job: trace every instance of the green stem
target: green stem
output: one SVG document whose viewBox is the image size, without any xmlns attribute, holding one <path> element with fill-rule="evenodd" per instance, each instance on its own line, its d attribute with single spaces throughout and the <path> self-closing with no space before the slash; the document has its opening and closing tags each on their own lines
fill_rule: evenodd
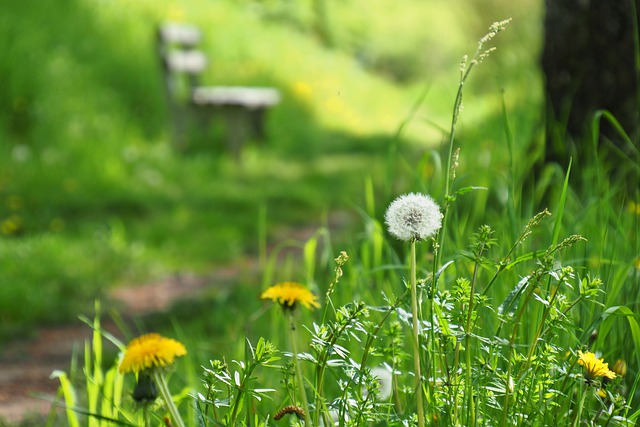
<svg viewBox="0 0 640 427">
<path fill-rule="evenodd" d="M 232 408 L 229 425 L 234 426 L 236 425 L 236 420 L 239 412 L 242 406 L 242 400 L 245 399 L 245 407 L 250 408 L 250 402 L 249 383 L 252 377 L 252 371 L 261 363 L 254 359 L 251 363 L 248 363 L 246 368 L 243 373 L 239 384 L 234 385 L 238 391 L 233 403 Z M 245 411 L 248 418 L 250 411 Z"/>
<path fill-rule="evenodd" d="M 616 412 L 617 411 L 610 411 L 609 416 L 606 422 L 602 427 L 608 427 L 614 416 Z M 596 417 L 594 417 L 593 422 L 595 426 L 597 422 L 597 421 L 602 413 L 604 411 L 601 409 Z"/>
<path fill-rule="evenodd" d="M 471 366 L 471 344 L 473 309 L 474 297 L 479 263 L 475 262 L 473 276 L 471 286 L 468 308 L 467 321 L 465 331 L 466 374 L 466 382 L 468 409 L 467 425 L 474 426 L 476 422 L 475 405 L 473 397 L 472 371 Z"/>
<path fill-rule="evenodd" d="M 457 375 L 458 369 L 460 362 L 460 348 L 461 346 L 459 341 L 457 341 L 456 344 L 454 356 L 454 367 L 453 371 L 455 374 L 455 383 L 449 383 L 452 388 L 452 402 L 454 402 L 453 407 L 453 421 L 452 425 L 461 425 L 458 420 L 459 415 L 458 412 L 459 407 L 458 403 L 458 395 L 460 391 L 460 382 Z"/>
<path fill-rule="evenodd" d="M 313 427 L 313 423 L 311 420 L 311 415 L 305 390 L 301 367 L 298 358 L 298 354 L 296 334 L 296 328 L 294 316 L 292 310 L 288 310 L 287 312 L 289 323 L 290 338 L 293 356 L 293 361 L 296 371 L 295 379 L 299 389 L 300 397 L 305 413 L 305 425 Z"/>
<path fill-rule="evenodd" d="M 428 404 L 435 401 L 434 390 L 434 380 L 430 380 L 430 378 L 435 378 L 437 370 L 436 367 L 436 356 L 438 353 L 437 343 L 435 335 L 436 315 L 434 304 L 435 304 L 435 283 L 433 283 L 434 287 L 430 290 L 429 301 L 431 326 L 428 331 L 430 347 L 429 360 L 430 364 L 426 365 L 430 367 L 431 371 L 425 373 L 426 382 L 428 393 Z M 434 268 L 434 276 L 436 271 Z"/>
<path fill-rule="evenodd" d="M 430 304 L 430 308 L 431 326 L 428 331 L 431 348 L 431 374 L 426 374 L 426 378 L 436 378 L 437 367 L 435 355 L 438 354 L 438 351 L 435 333 L 436 318 L 435 303 L 435 297 L 437 290 L 439 259 L 438 253 L 440 252 L 440 248 L 437 243 L 442 232 L 442 229 L 434 238 L 433 245 L 434 251 L 431 286 L 429 290 L 428 296 Z M 435 380 L 428 380 L 427 384 L 429 396 L 429 404 L 435 401 L 434 391 L 435 385 Z M 440 366 L 447 366 L 446 359 L 444 350 L 440 352 L 442 358 Z M 456 359 L 455 363 L 456 369 L 452 372 L 457 372 L 458 359 L 456 354 Z M 447 367 L 445 371 L 450 381 L 450 372 Z M 457 405 L 453 404 L 454 411 L 457 411 Z M 447 384 L 452 384 L 449 380 Z"/>
<path fill-rule="evenodd" d="M 244 393 L 244 377 L 242 382 L 240 386 L 238 386 L 238 393 L 235 398 L 234 401 L 231 412 L 230 418 L 230 422 L 229 424 L 233 426 L 235 425 L 239 410 L 241 405 L 243 393 Z"/>
<path fill-rule="evenodd" d="M 414 364 L 416 401 L 418 420 L 418 427 L 424 427 L 425 423 L 424 416 L 424 411 L 422 393 L 421 368 L 420 365 L 420 350 L 418 314 L 417 289 L 416 266 L 416 240 L 412 238 L 411 243 L 410 268 L 412 312 L 413 339 L 414 343 Z"/>
<path fill-rule="evenodd" d="M 525 299 L 516 318 L 515 317 L 514 327 L 511 334 L 508 347 L 509 354 L 507 356 L 507 369 L 505 381 L 505 394 L 504 399 L 502 421 L 500 425 L 507 425 L 508 414 L 510 407 L 510 402 L 512 389 L 511 378 L 513 365 L 512 360 L 513 356 L 511 352 L 515 345 L 515 341 L 517 336 L 517 332 L 529 300 L 535 288 L 532 287 L 527 294 Z"/>
<path fill-rule="evenodd" d="M 172 421 L 176 427 L 185 427 L 184 421 L 183 421 L 181 416 L 176 407 L 166 381 L 160 369 L 153 369 L 153 377 L 156 384 L 159 392 L 165 402 L 165 404 L 171 415 Z"/>
<path fill-rule="evenodd" d="M 528 354 L 527 361 L 525 365 L 525 369 L 528 369 L 531 365 L 536 347 L 539 340 L 542 336 L 543 329 L 547 318 L 552 309 L 558 292 L 559 286 L 554 290 L 551 298 L 543 313 L 542 318 L 539 322 L 539 325 L 537 329 Z"/>
<path fill-rule="evenodd" d="M 436 265 L 441 265 L 442 248 L 445 237 L 445 232 L 447 225 L 449 214 L 452 180 L 452 173 L 454 146 L 455 133 L 462 103 L 464 85 L 475 63 L 474 61 L 471 61 L 468 66 L 463 72 L 460 79 L 458 88 L 455 99 L 449 136 L 447 144 L 448 146 L 447 163 L 445 173 L 445 183 L 442 228 L 443 232 L 439 233 L 437 244 L 438 250 L 436 256 Z M 474 58 L 478 55 L 477 51 Z"/>
<path fill-rule="evenodd" d="M 349 315 L 349 316 L 337 330 L 333 330 L 325 342 L 324 350 L 318 354 L 316 365 L 316 376 L 314 384 L 315 386 L 314 391 L 315 395 L 316 409 L 314 413 L 314 424 L 319 425 L 319 414 L 322 407 L 322 413 L 327 423 L 330 423 L 329 415 L 326 410 L 326 406 L 322 401 L 323 394 L 324 376 L 331 350 L 341 336 L 348 327 L 351 322 L 361 315 L 365 308 L 365 304 L 358 304 L 357 310 Z"/>
<path fill-rule="evenodd" d="M 579 426 L 583 408 L 587 393 L 584 391 L 582 387 L 580 389 L 582 394 L 576 414 L 576 417 L 573 424 L 573 427 L 575 427 Z"/>
<path fill-rule="evenodd" d="M 144 403 L 143 406 L 143 415 L 144 423 L 145 427 L 150 427 L 151 423 L 150 425 L 148 406 L 149 406 L 148 403 Z"/>
</svg>

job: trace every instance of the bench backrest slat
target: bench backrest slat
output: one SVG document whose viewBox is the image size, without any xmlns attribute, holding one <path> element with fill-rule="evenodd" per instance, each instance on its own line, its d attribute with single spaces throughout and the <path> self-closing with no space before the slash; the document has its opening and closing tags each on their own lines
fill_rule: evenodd
<svg viewBox="0 0 640 427">
<path fill-rule="evenodd" d="M 264 121 L 265 109 L 278 103 L 281 97 L 276 89 L 270 88 L 203 86 L 198 81 L 208 65 L 207 56 L 198 49 L 202 39 L 202 33 L 198 28 L 192 25 L 170 23 L 159 26 L 156 32 L 157 49 L 163 74 L 167 99 L 174 126 L 174 137 L 176 145 L 184 146 L 187 129 L 192 115 L 198 110 L 196 118 L 201 119 L 204 112 L 223 117 L 227 126 L 227 136 L 230 148 L 237 158 L 242 144 L 248 137 L 265 138 Z"/>
<path fill-rule="evenodd" d="M 161 26 L 158 33 L 161 44 L 177 44 L 186 47 L 196 47 L 201 41 L 202 35 L 200 30 L 194 26 L 183 24 L 168 24 Z"/>
<path fill-rule="evenodd" d="M 169 103 L 174 109 L 181 108 L 180 105 L 190 100 L 192 89 L 199 85 L 199 77 L 205 70 L 208 62 L 205 54 L 197 49 L 202 40 L 202 32 L 195 26 L 186 24 L 168 23 L 160 26 L 157 31 L 157 41 Z"/>
<path fill-rule="evenodd" d="M 170 51 L 165 54 L 164 59 L 164 64 L 167 68 L 169 72 L 185 73 L 194 75 L 202 73 L 206 67 L 207 63 L 207 59 L 203 53 L 199 51 Z"/>
</svg>

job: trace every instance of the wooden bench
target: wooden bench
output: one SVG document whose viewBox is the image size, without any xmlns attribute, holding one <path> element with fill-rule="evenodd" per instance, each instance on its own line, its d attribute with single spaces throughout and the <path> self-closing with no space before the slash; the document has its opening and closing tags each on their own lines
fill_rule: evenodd
<svg viewBox="0 0 640 427">
<path fill-rule="evenodd" d="M 248 139 L 263 139 L 265 135 L 264 123 L 266 110 L 280 101 L 280 93 L 275 88 L 232 86 L 201 86 L 200 76 L 207 66 L 207 57 L 198 49 L 202 36 L 200 30 L 195 26 L 183 24 L 166 24 L 159 27 L 157 36 L 159 54 L 161 61 L 169 107 L 173 122 L 173 140 L 177 147 L 184 148 L 187 143 L 186 135 L 193 118 L 197 118 L 200 126 L 208 127 L 210 118 L 224 120 L 227 143 L 233 155 L 239 156 L 242 147 Z"/>
</svg>

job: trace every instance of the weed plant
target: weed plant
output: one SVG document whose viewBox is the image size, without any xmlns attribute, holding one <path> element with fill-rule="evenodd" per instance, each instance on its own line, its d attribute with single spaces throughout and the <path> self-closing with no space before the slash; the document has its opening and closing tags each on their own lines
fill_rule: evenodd
<svg viewBox="0 0 640 427">
<path fill-rule="evenodd" d="M 436 211 L 409 205 L 410 215 L 399 216 L 409 234 L 389 230 L 404 241 L 390 241 L 375 210 L 373 186 L 366 187 L 365 232 L 353 238 L 349 250 L 335 254 L 333 262 L 318 262 L 318 241 L 327 235 L 319 232 L 302 246 L 301 268 L 279 270 L 272 264 L 265 275 L 265 297 L 276 301 L 257 310 L 249 319 L 219 315 L 218 321 L 248 325 L 245 337 L 234 336 L 235 351 L 215 357 L 202 350 L 202 339 L 189 338 L 176 323 L 173 329 L 190 353 L 175 363 L 152 357 L 163 350 L 149 349 L 142 370 L 125 376 L 117 369 L 132 350 L 114 337 L 101 333 L 122 351 L 113 363 L 104 367 L 98 314 L 93 322 L 94 342 L 85 348 L 85 398 L 78 400 L 78 390 L 64 373 L 58 373 L 68 425 L 187 425 L 191 426 L 252 425 L 362 426 L 367 425 L 412 426 L 436 425 L 449 426 L 633 426 L 640 415 L 637 396 L 640 328 L 637 322 L 637 260 L 626 258 L 637 249 L 637 213 L 622 210 L 616 195 L 598 193 L 598 200 L 580 200 L 569 184 L 574 168 L 549 173 L 549 182 L 560 179 L 555 191 L 546 191 L 546 183 L 532 191 L 543 191 L 552 208 L 528 213 L 536 206 L 527 200 L 524 179 L 513 166 L 504 187 L 505 214 L 489 226 L 473 198 L 496 190 L 466 183 L 467 177 L 457 175 L 466 150 L 455 142 L 456 127 L 461 111 L 463 90 L 472 70 L 491 53 L 491 41 L 506 25 L 507 21 L 494 24 L 479 44 L 476 55 L 463 61 L 445 157 L 438 188 L 417 178 L 417 190 L 434 195 L 440 206 Z M 159 370 L 167 378 L 173 396 L 135 400 L 133 391 Z M 307 285 L 273 285 L 285 272 L 302 276 Z M 415 230 L 425 216 L 437 216 L 438 223 L 424 234 Z M 600 230 L 584 229 L 584 218 L 595 214 L 599 220 Z M 594 232 L 614 245 L 590 242 Z M 584 212 L 575 208 L 585 202 Z"/>
</svg>

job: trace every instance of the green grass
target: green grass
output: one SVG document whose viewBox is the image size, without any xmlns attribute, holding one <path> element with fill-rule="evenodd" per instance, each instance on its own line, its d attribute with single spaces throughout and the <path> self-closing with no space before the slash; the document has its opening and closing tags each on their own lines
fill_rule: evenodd
<svg viewBox="0 0 640 427">
<path fill-rule="evenodd" d="M 458 223 L 462 213 L 470 211 L 463 200 L 483 193 L 471 192 L 450 205 L 451 225 L 443 236 L 443 272 L 437 279 L 436 299 L 428 297 L 434 269 L 441 264 L 434 260 L 428 241 L 417 244 L 418 275 L 421 285 L 423 321 L 440 325 L 423 333 L 420 357 L 424 372 L 436 372 L 424 380 L 427 417 L 436 425 L 478 424 L 575 425 L 592 422 L 596 425 L 631 425 L 637 416 L 637 352 L 640 347 L 640 331 L 633 309 L 615 306 L 622 301 L 638 301 L 632 294 L 618 300 L 618 292 L 631 292 L 624 279 L 606 280 L 600 265 L 590 262 L 591 243 L 582 239 L 563 241 L 573 230 L 575 197 L 564 175 L 559 177 L 558 194 L 552 194 L 554 214 L 545 214 L 529 224 L 517 224 L 517 231 L 488 208 L 483 217 L 496 225 L 492 234 L 481 231 L 474 237 Z M 301 366 L 310 398 L 316 399 L 309 413 L 323 418 L 324 405 L 348 413 L 356 426 L 373 420 L 387 426 L 410 420 L 415 409 L 412 388 L 409 304 L 405 289 L 409 280 L 407 245 L 387 238 L 383 228 L 374 226 L 379 219 L 374 206 L 387 207 L 375 198 L 367 205 L 374 216 L 363 215 L 362 229 L 355 227 L 349 243 L 342 242 L 351 258 L 341 266 L 344 276 L 336 275 L 331 245 L 316 246 L 326 235 L 321 232 L 310 240 L 287 245 L 295 249 L 276 270 L 265 274 L 265 285 L 299 276 L 319 295 L 323 306 L 314 312 L 301 309 L 296 320 L 301 349 L 314 357 L 305 356 Z M 291 345 L 287 337 L 287 312 L 258 301 L 262 287 L 248 279 L 242 286 L 180 305 L 170 316 L 160 315 L 140 320 L 139 331 L 125 333 L 129 338 L 147 330 L 161 330 L 185 343 L 190 353 L 170 375 L 175 400 L 188 425 L 206 425 L 264 423 L 287 404 L 303 405 L 291 375 Z M 626 376 L 609 383 L 605 399 L 596 397 L 602 379 L 585 381 L 575 353 L 588 350 L 599 352 L 612 368 L 616 360 L 626 360 Z M 371 402 L 364 398 L 362 387 L 373 393 L 377 386 L 367 371 L 385 361 L 397 371 L 394 397 Z M 83 419 L 87 404 L 82 396 L 68 416 Z M 126 420 L 142 411 L 126 415 L 134 405 L 126 396 L 117 409 Z M 273 345 L 266 360 L 256 356 L 263 336 Z M 620 227 L 634 230 L 635 213 L 627 212 Z M 619 265 L 613 269 L 633 280 L 632 265 Z M 157 418 L 168 411 L 159 402 L 150 408 Z M 129 391 L 135 385 L 131 375 L 120 386 Z M 263 395 L 261 400 L 243 402 L 246 395 Z M 625 240 L 622 235 L 609 241 L 616 248 Z M 468 300 L 475 293 L 474 310 L 469 313 Z M 318 343 L 320 339 L 340 345 L 332 352 L 332 345 Z M 117 360 L 106 364 L 114 376 Z M 97 387 L 109 390 L 113 383 L 108 381 Z M 96 384 L 91 382 L 87 390 L 95 390 Z"/>
<path fill-rule="evenodd" d="M 438 3 L 429 6 L 415 1 L 393 12 L 410 20 L 400 27 L 387 27 L 382 5 L 369 25 L 356 12 L 363 4 L 337 7 L 331 15 L 338 47 L 326 50 L 310 30 L 311 6 L 301 3 L 295 19 L 274 17 L 270 5 L 253 2 L 123 3 L 97 3 L 80 0 L 66 0 L 55 5 L 27 2 L 2 6 L 2 98 L 7 100 L 0 109 L 0 222 L 3 228 L 0 249 L 7 267 L 0 270 L 2 335 L 25 332 L 37 323 L 71 319 L 79 307 L 88 307 L 111 286 L 134 284 L 177 271 L 209 272 L 212 268 L 258 252 L 261 232 L 271 241 L 282 240 L 281 226 L 322 225 L 327 211 L 350 211 L 363 200 L 362 190 L 366 176 L 373 177 L 374 188 L 387 196 L 414 178 L 410 159 L 428 152 L 442 141 L 455 85 L 455 60 L 486 26 L 467 13 Z M 154 33 L 157 23 L 178 19 L 201 25 L 213 64 L 204 79 L 210 83 L 272 85 L 283 91 L 284 100 L 268 118 L 269 139 L 263 147 L 249 147 L 239 165 L 219 148 L 207 147 L 181 155 L 170 148 L 168 117 L 154 45 Z M 472 139 L 477 125 L 493 116 L 500 98 L 497 86 L 482 84 L 468 89 L 483 96 L 469 99 L 466 129 Z M 516 82 L 529 76 L 534 57 L 524 50 L 509 49 L 508 60 L 493 69 L 495 73 L 514 72 L 510 103 L 528 94 L 518 89 Z M 398 140 L 393 136 L 426 84 L 429 92 Z M 402 31 L 404 52 L 383 43 L 389 33 Z M 390 63 L 412 71 L 400 81 L 379 64 Z M 533 24 L 523 19 L 518 37 L 531 37 Z M 436 31 L 427 31 L 417 23 L 419 15 L 438 26 Z M 516 111 L 514 121 L 529 117 L 535 110 Z M 258 228 L 260 210 L 266 211 L 266 227 Z M 433 16 L 443 13 L 452 21 L 449 27 Z M 496 2 L 496 14 L 514 12 Z M 496 124 L 494 133 L 483 135 L 487 142 L 500 132 Z M 412 54 L 427 49 L 430 55 Z M 451 17 L 460 12 L 459 22 Z"/>
<path fill-rule="evenodd" d="M 514 15 L 513 27 L 496 42 L 500 50 L 478 69 L 467 85 L 456 143 L 462 150 L 454 191 L 471 185 L 489 188 L 460 197 L 453 208 L 446 236 L 452 248 L 466 248 L 469 234 L 483 223 L 494 224 L 500 245 L 511 245 L 528 219 L 546 206 L 556 215 L 565 171 L 553 163 L 533 173 L 540 151 L 541 84 L 536 65 L 538 5 L 528 4 L 528 14 L 496 2 L 486 22 L 440 3 L 413 3 L 393 13 L 406 13 L 409 22 L 387 27 L 385 12 L 373 13 L 368 27 L 346 4 L 332 11 L 338 48 L 325 49 L 309 29 L 311 16 L 292 19 L 251 3 L 199 2 L 161 7 L 151 1 L 124 8 L 119 3 L 99 4 L 68 0 L 65 5 L 11 5 L 3 16 L 4 54 L 0 66 L 9 83 L 2 86 L 4 99 L 13 100 L 1 106 L 0 215 L 4 231 L 0 244 L 0 313 L 3 337 L 19 336 L 39 324 L 72 320 L 113 286 L 140 283 L 178 271 L 206 274 L 220 265 L 240 262 L 247 257 L 281 256 L 262 278 L 239 277 L 236 285 L 248 295 L 258 295 L 257 285 L 302 276 L 321 291 L 326 268 L 303 271 L 301 242 L 289 243 L 288 230 L 310 226 L 321 227 L 334 212 L 348 213 L 347 227 L 324 248 L 319 261 L 326 264 L 343 247 L 359 259 L 351 281 L 381 290 L 388 279 L 384 263 L 397 263 L 405 256 L 399 244 L 386 249 L 380 219 L 385 206 L 399 192 L 420 190 L 444 199 L 445 141 L 455 92 L 459 57 L 475 49 L 475 40 L 491 20 Z M 153 43 L 154 24 L 173 18 L 198 23 L 205 31 L 205 45 L 215 59 L 206 80 L 221 84 L 267 84 L 279 87 L 285 98 L 269 117 L 267 145 L 248 147 L 239 165 L 218 148 L 179 153 L 173 150 Z M 610 180 L 607 166 L 578 164 L 572 170 L 573 181 L 594 183 L 585 188 L 570 188 L 561 224 L 562 235 L 581 234 L 590 242 L 563 255 L 583 274 L 603 278 L 606 307 L 625 306 L 637 309 L 637 216 L 627 208 L 639 195 L 620 196 L 629 185 L 623 180 Z M 221 354 L 236 353 L 238 333 L 251 325 L 226 321 L 243 305 L 246 313 L 261 313 L 259 301 L 226 291 L 214 291 L 210 297 L 175 309 L 173 318 L 185 323 L 194 343 L 212 342 Z M 598 346 L 615 349 L 620 357 L 632 361 L 634 347 L 625 342 L 629 326 L 624 317 L 613 316 L 598 339 Z M 440 24 L 450 21 L 448 27 L 425 31 L 415 23 L 422 15 Z M 400 32 L 404 54 L 385 43 L 390 33 Z M 584 308 L 579 315 L 588 324 L 599 315 L 598 310 Z M 533 235 L 538 242 L 550 241 L 551 225 Z M 288 246 L 284 253 L 266 253 L 265 243 Z M 163 318 L 149 319 L 147 327 L 172 328 Z M 384 67 L 384 63 L 405 64 L 401 76 Z M 495 301 L 506 298 L 510 287 L 496 287 Z M 509 272 L 512 282 L 525 273 L 516 267 Z M 267 334 L 250 326 L 254 337 Z M 426 47 L 430 55 L 413 55 Z M 298 13 L 311 13 L 302 5 Z M 126 39 L 128 50 L 119 48 Z M 444 256 L 461 257 L 454 251 Z"/>
<path fill-rule="evenodd" d="M 297 335 L 303 350 L 315 355 L 318 362 L 302 364 L 309 385 L 324 384 L 324 395 L 316 396 L 307 388 L 314 409 L 349 396 L 363 406 L 346 408 L 350 413 L 396 425 L 414 414 L 411 332 L 405 288 L 409 280 L 409 247 L 389 237 L 382 220 L 387 205 L 399 194 L 412 191 L 428 192 L 446 208 L 446 223 L 439 236 L 440 252 L 435 257 L 429 244 L 417 245 L 417 272 L 423 294 L 422 320 L 440 325 L 422 335 L 422 372 L 436 372 L 442 382 L 424 380 L 427 414 L 446 424 L 523 424 L 525 413 L 534 425 L 572 425 L 588 418 L 602 421 L 612 407 L 602 404 L 585 384 L 575 358 L 577 350 L 596 350 L 612 365 L 618 359 L 627 361 L 627 376 L 611 387 L 618 415 L 637 417 L 640 337 L 638 326 L 638 161 L 574 159 L 571 170 L 556 164 L 542 165 L 541 81 L 536 64 L 540 4 L 530 1 L 514 6 L 498 1 L 467 9 L 444 2 L 411 1 L 389 11 L 385 2 L 351 1 L 329 8 L 334 47 L 323 46 L 315 30 L 311 2 L 195 1 L 162 5 L 152 1 L 99 3 L 67 0 L 61 4 L 11 5 L 2 15 L 0 75 L 10 76 L 0 90 L 7 102 L 0 111 L 0 225 L 0 317 L 3 336 L 14 336 L 42 323 L 71 320 L 75 314 L 90 312 L 94 299 L 113 286 L 142 282 L 177 271 L 207 274 L 224 264 L 242 264 L 249 256 L 259 258 L 262 276 L 241 273 L 232 287 L 215 287 L 199 300 L 178 303 L 170 314 L 145 317 L 123 335 L 128 339 L 147 330 L 160 330 L 185 342 L 190 354 L 171 379 L 185 418 L 194 424 L 196 415 L 184 390 L 203 391 L 203 369 L 213 359 L 227 360 L 232 370 L 246 371 L 231 360 L 257 363 L 256 377 L 240 387 L 226 387 L 238 411 L 229 412 L 208 402 L 205 425 L 251 418 L 242 394 L 259 386 L 278 388 L 275 399 L 254 402 L 257 422 L 286 404 L 303 404 L 284 369 L 276 385 L 249 352 L 262 336 L 275 345 L 285 367 L 290 360 L 286 318 L 259 300 L 262 289 L 279 281 L 300 280 L 322 297 L 335 279 L 334 259 L 342 249 L 351 257 L 335 290 L 318 311 L 301 313 Z M 269 115 L 267 144 L 248 147 L 239 164 L 220 149 L 201 147 L 182 154 L 172 150 L 153 43 L 154 25 L 169 18 L 193 22 L 205 29 L 205 44 L 214 61 L 206 80 L 222 84 L 274 85 L 284 93 L 283 102 Z M 447 182 L 449 130 L 462 54 L 472 53 L 489 23 L 512 15 L 515 21 L 494 42 L 500 49 L 476 68 L 464 87 L 463 106 L 452 147 L 461 150 L 455 179 Z M 396 364 L 399 384 L 394 404 L 378 406 L 363 399 L 359 381 L 372 385 L 364 370 L 353 376 L 353 361 Z M 77 404 L 95 408 L 102 366 L 112 375 L 103 384 L 111 390 L 120 378 L 97 345 L 86 361 L 99 361 L 86 376 L 89 398 Z M 351 330 L 334 338 L 350 352 L 324 371 L 322 348 L 308 343 L 323 334 L 314 324 Z M 312 226 L 319 231 L 305 242 L 292 237 L 292 229 Z M 101 413 L 130 420 L 138 417 L 129 406 Z M 350 309 L 365 304 L 346 327 L 336 308 Z M 328 218 L 347 213 L 344 225 L 334 233 L 327 230 Z M 534 226 L 527 222 L 546 207 L 552 214 Z M 552 248 L 573 234 L 586 238 L 556 250 Z M 473 186 L 480 188 L 450 199 L 457 191 Z M 131 380 L 116 385 L 115 393 L 133 385 Z M 473 235 L 489 224 L 494 233 Z M 624 425 L 624 420 L 609 418 L 610 425 Z M 160 416 L 165 410 L 158 404 L 151 409 Z M 499 313 L 500 306 L 511 308 L 512 314 Z M 519 240 L 524 229 L 532 234 Z"/>
</svg>

